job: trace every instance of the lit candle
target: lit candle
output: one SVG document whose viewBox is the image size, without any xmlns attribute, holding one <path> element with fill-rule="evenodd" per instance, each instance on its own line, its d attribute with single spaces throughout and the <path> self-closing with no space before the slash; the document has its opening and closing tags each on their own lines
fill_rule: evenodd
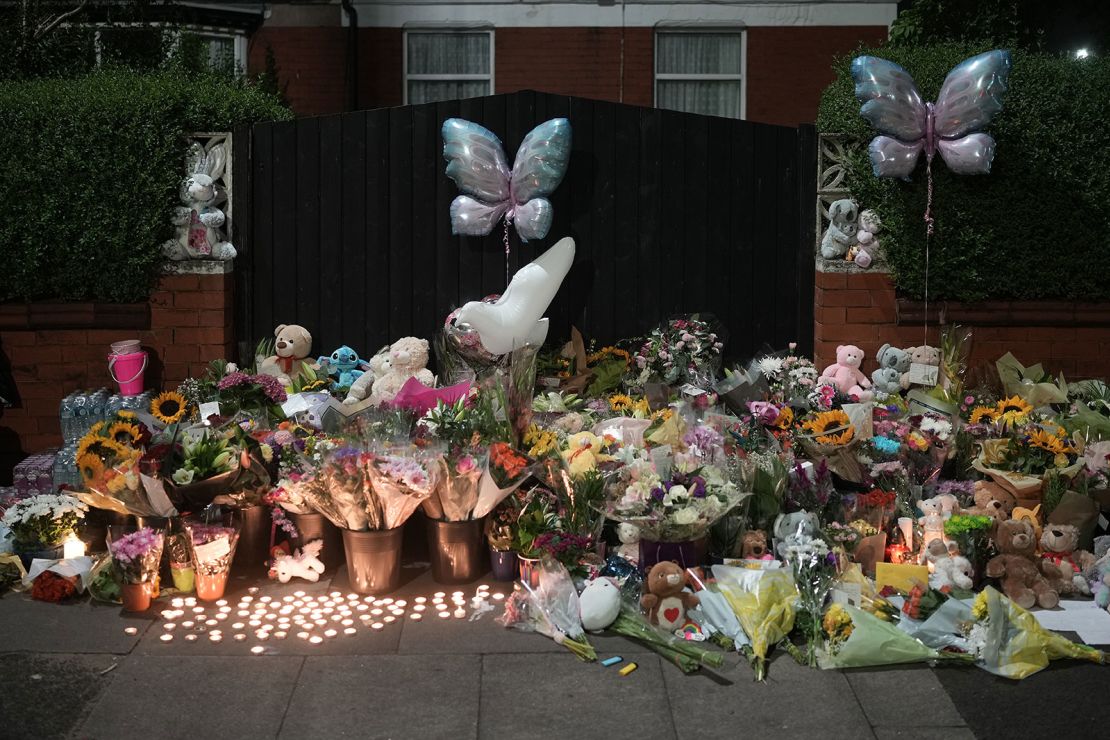
<svg viewBox="0 0 1110 740">
<path fill-rule="evenodd" d="M 227 605 L 227 601 L 224 599 L 220 599 L 215 602 L 215 603 L 217 607 L 223 607 Z"/>
<path fill-rule="evenodd" d="M 237 616 L 243 618 L 248 618 L 251 614 L 252 613 L 248 610 L 241 610 L 237 611 Z"/>
<path fill-rule="evenodd" d="M 232 637 L 236 641 L 244 641 L 247 639 L 247 635 L 243 633 L 237 633 Z"/>
<path fill-rule="evenodd" d="M 441 618 L 449 618 L 451 614 L 447 611 L 440 611 L 436 614 Z"/>
<path fill-rule="evenodd" d="M 466 617 L 466 610 L 460 607 L 454 613 L 455 617 L 460 619 Z"/>
<path fill-rule="evenodd" d="M 218 642 L 222 641 L 222 635 L 218 633 L 214 632 L 209 635 L 210 642 Z"/>
<path fill-rule="evenodd" d="M 253 646 L 251 649 L 251 653 L 255 655 L 259 655 L 263 653 L 265 649 L 261 646 Z"/>
<path fill-rule="evenodd" d="M 269 602 L 272 600 L 270 596 L 266 595 L 259 598 L 259 601 L 264 604 Z"/>
<path fill-rule="evenodd" d="M 256 632 L 256 636 L 259 640 L 266 641 L 269 637 L 269 632 L 264 630 L 260 630 Z"/>
<path fill-rule="evenodd" d="M 356 608 L 356 610 L 361 612 L 366 611 L 370 608 L 368 605 L 363 603 L 359 603 Z"/>
<path fill-rule="evenodd" d="M 407 601 L 403 600 L 398 600 L 394 602 L 394 605 L 399 608 L 403 608 L 403 607 L 407 606 Z"/>
<path fill-rule="evenodd" d="M 504 599 L 505 595 L 500 592 L 498 592 L 493 594 L 493 599 L 499 601 Z"/>
<path fill-rule="evenodd" d="M 204 624 L 210 627 L 215 626 L 218 624 L 218 620 L 214 619 L 209 619 L 204 622 Z"/>
<path fill-rule="evenodd" d="M 383 614 L 383 610 L 380 608 L 375 608 L 370 611 L 371 614 L 375 616 L 379 616 Z"/>
<path fill-rule="evenodd" d="M 188 629 L 193 627 L 195 623 L 191 620 L 186 620 L 188 621 L 184 621 L 180 624 L 185 628 Z"/>
<path fill-rule="evenodd" d="M 344 629 L 344 634 L 349 635 L 347 636 L 354 635 L 358 632 L 356 629 L 352 627 L 348 627 Z"/>
<path fill-rule="evenodd" d="M 341 621 L 341 625 L 345 627 L 347 627 L 351 626 L 354 622 L 354 621 L 355 620 L 347 618 L 349 619 L 344 619 Z"/>
<path fill-rule="evenodd" d="M 396 618 L 391 615 L 383 617 L 383 621 L 386 623 L 392 623 Z"/>
<path fill-rule="evenodd" d="M 185 640 L 188 641 L 192 642 L 197 640 L 197 635 L 195 634 L 190 633 L 185 635 Z"/>
<path fill-rule="evenodd" d="M 173 640 L 173 635 L 168 633 L 167 633 L 160 635 L 160 640 L 164 642 L 169 642 Z"/>
<path fill-rule="evenodd" d="M 370 626 L 375 630 L 380 630 L 384 628 L 384 624 L 380 622 L 375 622 Z"/>
<path fill-rule="evenodd" d="M 245 625 L 243 622 L 236 622 L 231 625 L 231 626 L 233 630 L 240 630 L 244 629 Z"/>
<path fill-rule="evenodd" d="M 330 638 L 334 638 L 339 633 L 334 629 L 329 629 L 324 631 L 324 636 Z"/>
<path fill-rule="evenodd" d="M 306 631 L 301 631 L 296 634 L 299 639 L 306 640 L 310 637 L 310 633 Z"/>
<path fill-rule="evenodd" d="M 299 598 L 303 597 L 305 596 L 305 592 L 303 590 L 299 590 L 293 593 L 294 597 Z"/>
<path fill-rule="evenodd" d="M 81 541 L 72 531 L 69 536 L 63 543 L 63 558 L 66 559 L 76 558 L 84 556 L 86 547 L 84 542 Z"/>
<path fill-rule="evenodd" d="M 421 596 L 415 598 L 415 602 L 418 604 L 423 604 L 427 601 L 426 597 Z"/>
<path fill-rule="evenodd" d="M 248 593 L 253 595 L 258 593 L 260 589 L 256 586 L 248 588 Z"/>
<path fill-rule="evenodd" d="M 291 595 L 287 595 L 283 597 L 282 601 L 285 602 L 293 602 L 295 597 Z"/>
<path fill-rule="evenodd" d="M 183 598 L 173 598 L 171 601 L 171 605 L 176 608 L 184 607 L 185 603 Z"/>
<path fill-rule="evenodd" d="M 126 627 L 124 630 L 125 634 L 130 635 L 135 635 L 138 633 L 138 629 L 135 627 Z"/>
<path fill-rule="evenodd" d="M 422 614 L 418 612 L 413 612 L 409 614 L 411 620 L 416 621 L 420 621 L 422 618 Z"/>
<path fill-rule="evenodd" d="M 312 644 L 318 644 L 322 642 L 323 638 L 318 635 L 314 635 L 309 638 L 309 642 Z"/>
<path fill-rule="evenodd" d="M 426 607 L 425 604 L 420 603 L 413 605 L 413 610 L 417 612 L 421 612 L 425 611 Z"/>
<path fill-rule="evenodd" d="M 197 606 L 192 609 L 193 613 L 196 614 L 203 614 L 205 611 L 204 607 Z"/>
<path fill-rule="evenodd" d="M 333 591 L 328 594 L 328 595 L 333 598 L 338 598 L 342 596 L 342 593 L 339 591 Z"/>
<path fill-rule="evenodd" d="M 277 631 L 273 633 L 275 638 L 281 640 L 285 639 L 287 636 L 287 631 Z"/>
<path fill-rule="evenodd" d="M 171 631 L 176 628 L 176 624 L 172 622 L 168 622 L 163 624 L 163 629 L 167 631 Z"/>
<path fill-rule="evenodd" d="M 196 597 L 186 597 L 184 601 L 185 605 L 191 607 L 196 605 Z"/>
</svg>

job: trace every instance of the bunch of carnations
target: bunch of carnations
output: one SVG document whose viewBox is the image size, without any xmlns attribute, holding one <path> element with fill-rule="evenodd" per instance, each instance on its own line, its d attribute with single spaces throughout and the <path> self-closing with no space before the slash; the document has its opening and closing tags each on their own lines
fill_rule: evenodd
<svg viewBox="0 0 1110 740">
<path fill-rule="evenodd" d="M 651 382 L 658 382 L 670 385 L 689 383 L 703 387 L 708 387 L 707 383 L 711 382 L 719 366 L 723 344 L 707 322 L 695 318 L 671 319 L 654 329 L 641 345 L 632 359 L 634 377 L 633 384 L 641 387 Z"/>
<path fill-rule="evenodd" d="M 127 534 L 112 542 L 110 548 L 116 572 L 124 583 L 136 584 L 154 581 L 157 576 L 162 553 L 164 538 L 163 533 L 145 527 Z"/>
</svg>

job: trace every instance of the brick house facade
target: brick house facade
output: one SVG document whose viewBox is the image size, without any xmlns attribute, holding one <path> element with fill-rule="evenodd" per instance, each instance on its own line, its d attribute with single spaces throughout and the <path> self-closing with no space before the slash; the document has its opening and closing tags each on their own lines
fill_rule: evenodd
<svg viewBox="0 0 1110 740">
<path fill-rule="evenodd" d="M 742 38 L 739 75 L 742 88 L 741 117 L 756 121 L 788 125 L 814 121 L 821 90 L 832 81 L 831 61 L 863 44 L 881 44 L 896 13 L 896 2 L 675 2 L 603 0 L 584 2 L 502 2 L 466 3 L 422 1 L 387 3 L 354 0 L 351 5 L 357 18 L 357 32 L 350 34 L 350 18 L 337 1 L 302 4 L 268 4 L 261 23 L 248 39 L 247 71 L 260 72 L 271 51 L 286 95 L 298 115 L 326 115 L 348 109 L 348 52 L 353 46 L 358 108 L 366 109 L 406 104 L 406 34 L 425 32 L 463 32 L 478 29 L 491 31 L 491 91 L 498 94 L 528 89 L 648 106 L 656 104 L 656 36 L 670 32 L 729 34 Z"/>
</svg>

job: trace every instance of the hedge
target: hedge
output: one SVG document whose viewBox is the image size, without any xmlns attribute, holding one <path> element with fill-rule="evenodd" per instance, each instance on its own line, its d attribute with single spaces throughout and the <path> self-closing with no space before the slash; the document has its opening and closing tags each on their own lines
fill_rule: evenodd
<svg viewBox="0 0 1110 740">
<path fill-rule="evenodd" d="M 291 117 L 276 97 L 253 86 L 225 78 L 168 73 L 148 74 L 114 71 L 73 78 L 0 83 L 0 199 L 4 214 L 0 221 L 0 300 L 86 300 L 129 302 L 146 300 L 164 262 L 159 246 L 175 232 L 169 221 L 183 173 L 187 131 L 223 131 L 247 122 Z"/>
<path fill-rule="evenodd" d="M 1110 299 L 1110 129 L 1110 59 L 1103 57 L 1082 60 L 1013 50 L 1013 64 L 1003 109 L 988 129 L 998 142 L 991 173 L 985 176 L 957 176 L 950 173 L 938 155 L 933 161 L 935 233 L 930 248 L 929 297 L 971 301 L 987 299 Z M 869 54 L 894 61 L 909 70 L 927 100 L 934 100 L 948 71 L 961 61 L 990 47 L 950 45 L 862 50 L 836 61 L 836 81 L 823 93 L 817 124 L 821 132 L 846 134 L 861 142 L 851 159 L 847 180 L 849 189 L 862 208 L 876 208 L 883 222 L 882 244 L 896 285 L 903 293 L 920 299 L 924 289 L 926 176 L 923 161 L 909 183 L 873 177 L 865 146 L 875 133 L 859 113 L 849 66 L 854 55 Z"/>
</svg>

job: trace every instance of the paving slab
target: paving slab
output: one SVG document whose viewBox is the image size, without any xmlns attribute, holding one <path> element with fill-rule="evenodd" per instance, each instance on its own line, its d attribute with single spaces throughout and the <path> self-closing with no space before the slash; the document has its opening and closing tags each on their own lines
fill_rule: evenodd
<svg viewBox="0 0 1110 740">
<path fill-rule="evenodd" d="M 744 664 L 727 673 L 710 674 L 701 672 L 685 675 L 675 667 L 664 666 L 663 674 L 679 739 L 736 738 L 740 733 L 768 738 L 779 737 L 872 738 L 871 727 L 846 678 L 840 672 L 816 670 L 801 666 L 788 656 L 780 655 L 772 660 L 766 683 L 754 682 L 754 673 Z M 723 676 L 727 681 L 713 680 Z"/>
<path fill-rule="evenodd" d="M 897 739 L 914 740 L 975 740 L 975 735 L 966 726 L 943 727 L 875 727 L 873 731 L 877 740 L 893 740 Z M 916 712 L 917 718 L 922 719 L 922 712 Z"/>
<path fill-rule="evenodd" d="M 24 651 L 38 653 L 102 653 L 125 654 L 131 651 L 152 623 L 154 615 L 125 613 L 119 606 L 94 603 L 87 600 L 64 604 L 55 604 L 32 600 L 29 595 L 10 593 L 0 600 L 3 629 L 0 629 L 0 653 Z M 137 634 L 131 635 L 124 632 L 129 627 L 135 628 Z"/>
<path fill-rule="evenodd" d="M 848 670 L 844 673 L 872 726 L 893 729 L 907 725 L 906 706 L 928 707 L 927 711 L 915 713 L 912 723 L 916 728 L 931 727 L 966 727 L 966 723 L 935 674 L 928 666 L 923 664 Z M 892 690 L 905 704 L 891 701 Z"/>
<path fill-rule="evenodd" d="M 311 656 L 306 659 L 288 707 L 280 737 L 295 740 L 318 737 L 337 738 L 448 738 L 452 740 L 477 737 L 481 658 L 477 656 Z"/>
<path fill-rule="evenodd" d="M 533 655 L 484 655 L 483 662 L 479 736 L 485 740 L 532 738 L 674 738 L 675 734 L 659 661 L 655 656 L 636 656 L 637 669 L 627 676 L 619 676 L 618 668 L 583 663 L 569 654 L 537 654 Z"/>
<path fill-rule="evenodd" d="M 112 681 L 111 669 L 118 659 L 110 655 L 39 655 L 23 653 L 0 654 L 0 714 L 2 721 L 0 737 L 65 738 L 87 713 L 91 706 Z"/>
<path fill-rule="evenodd" d="M 261 657 L 245 659 L 239 657 L 129 656 L 113 674 L 113 680 L 77 733 L 80 738 L 115 740 L 162 738 L 189 740 L 219 738 L 274 737 L 278 731 L 304 657 Z"/>
</svg>

